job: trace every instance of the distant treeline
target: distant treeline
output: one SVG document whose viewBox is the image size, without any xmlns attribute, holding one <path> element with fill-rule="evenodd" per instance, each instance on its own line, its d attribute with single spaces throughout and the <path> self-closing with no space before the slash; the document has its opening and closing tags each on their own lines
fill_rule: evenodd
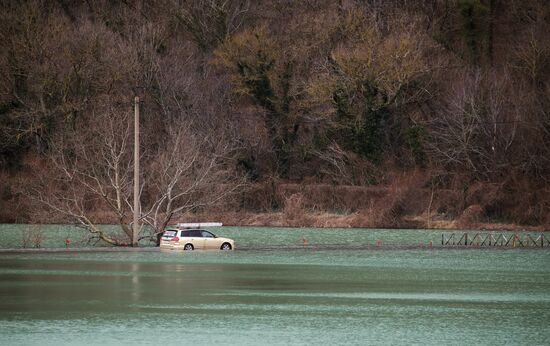
<svg viewBox="0 0 550 346">
<path fill-rule="evenodd" d="M 174 147 L 165 143 L 174 136 L 173 124 L 186 123 L 190 132 L 206 138 L 215 134 L 217 145 L 196 145 L 204 157 L 220 152 L 232 159 L 217 164 L 229 173 L 246 177 L 248 183 L 268 187 L 275 182 L 366 186 L 391 185 L 396 172 L 423 171 L 422 188 L 466 191 L 475 184 L 499 185 L 508 196 L 522 196 L 526 214 L 518 218 L 536 223 L 550 222 L 549 201 L 536 193 L 549 188 L 550 169 L 550 3 L 546 0 L 415 0 L 409 1 L 347 0 L 289 1 L 214 0 L 38 1 L 2 1 L 0 7 L 0 172 L 3 180 L 0 203 L 25 205 L 15 185 L 31 185 L 37 175 L 47 175 L 52 166 L 47 163 L 55 149 L 63 145 L 64 157 L 77 157 L 78 151 L 67 144 L 97 136 L 94 127 L 106 118 L 132 113 L 134 95 L 141 98 L 143 146 L 153 159 Z M 481 205 L 486 216 L 510 220 L 522 212 L 493 201 Z M 282 208 L 280 197 L 263 203 L 275 210 Z M 241 197 L 230 208 L 245 208 L 250 196 Z M 143 198 L 159 193 L 153 188 L 144 190 Z M 456 214 L 468 208 L 463 202 Z"/>
</svg>

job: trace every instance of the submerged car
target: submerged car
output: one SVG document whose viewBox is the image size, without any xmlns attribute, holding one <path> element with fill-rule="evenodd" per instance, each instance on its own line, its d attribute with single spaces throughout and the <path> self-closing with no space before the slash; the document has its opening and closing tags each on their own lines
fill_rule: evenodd
<svg viewBox="0 0 550 346">
<path fill-rule="evenodd" d="M 182 230 L 176 229 L 165 230 L 161 238 L 160 245 L 160 249 L 181 250 L 234 250 L 234 240 L 227 238 L 219 237 L 208 231 L 201 229 L 184 229 Z"/>
</svg>

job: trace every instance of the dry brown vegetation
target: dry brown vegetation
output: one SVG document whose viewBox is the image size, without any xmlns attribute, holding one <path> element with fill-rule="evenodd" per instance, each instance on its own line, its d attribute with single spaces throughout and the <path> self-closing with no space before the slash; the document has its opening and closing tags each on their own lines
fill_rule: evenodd
<svg viewBox="0 0 550 346">
<path fill-rule="evenodd" d="M 22 247 L 25 248 L 32 247 L 36 248 L 40 248 L 44 237 L 43 231 L 41 225 L 30 225 L 23 231 L 22 236 Z"/>
<path fill-rule="evenodd" d="M 30 0 L 1 2 L 0 15 L 0 222 L 77 222 L 91 229 L 100 222 L 120 222 L 123 236 L 131 225 L 131 130 L 128 117 L 136 95 L 141 97 L 143 167 L 142 220 L 158 231 L 172 221 L 217 217 L 230 224 L 341 227 L 486 227 L 490 224 L 548 228 L 550 223 L 550 4 L 546 0 L 286 1 L 211 0 L 107 1 L 79 2 Z M 124 236 L 110 242 L 126 243 Z"/>
</svg>

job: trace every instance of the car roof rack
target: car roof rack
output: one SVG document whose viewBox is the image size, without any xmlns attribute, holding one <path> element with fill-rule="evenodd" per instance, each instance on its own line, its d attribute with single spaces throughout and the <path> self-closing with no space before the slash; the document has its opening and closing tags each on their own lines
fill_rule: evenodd
<svg viewBox="0 0 550 346">
<path fill-rule="evenodd" d="M 178 222 L 177 227 L 184 228 L 193 228 L 212 227 L 220 227 L 224 225 L 220 222 L 202 222 L 200 223 L 179 223 Z"/>
</svg>

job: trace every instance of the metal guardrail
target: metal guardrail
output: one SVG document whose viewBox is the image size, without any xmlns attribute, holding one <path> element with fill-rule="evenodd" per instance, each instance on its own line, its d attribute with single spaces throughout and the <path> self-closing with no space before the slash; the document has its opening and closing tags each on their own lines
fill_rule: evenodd
<svg viewBox="0 0 550 346">
<path fill-rule="evenodd" d="M 444 232 L 441 237 L 441 246 L 452 246 L 493 247 L 550 247 L 550 236 L 546 236 L 542 233 L 535 235 L 528 233 L 517 233 L 513 234 L 499 233 L 484 233 L 480 232 L 472 234 L 467 232 L 462 233 L 452 233 L 447 236 Z"/>
</svg>

